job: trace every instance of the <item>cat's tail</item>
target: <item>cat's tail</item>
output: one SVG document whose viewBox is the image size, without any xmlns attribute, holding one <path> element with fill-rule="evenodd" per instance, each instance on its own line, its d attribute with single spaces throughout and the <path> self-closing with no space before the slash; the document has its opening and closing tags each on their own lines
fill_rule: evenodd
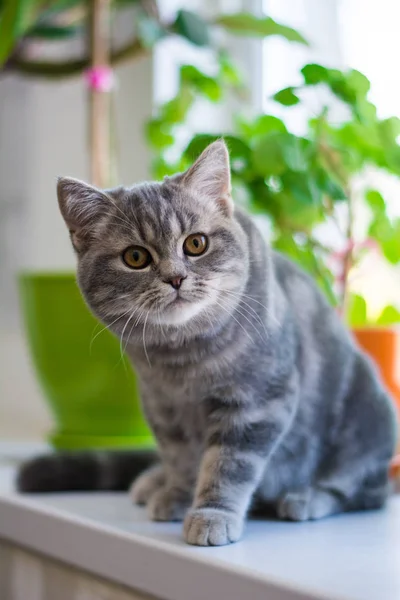
<svg viewBox="0 0 400 600">
<path fill-rule="evenodd" d="M 74 491 L 116 490 L 127 490 L 134 479 L 143 471 L 157 461 L 157 453 L 152 450 L 134 450 L 132 451 L 113 451 L 63 452 L 39 456 L 23 464 L 17 476 L 16 484 L 18 491 L 33 493 Z"/>
</svg>

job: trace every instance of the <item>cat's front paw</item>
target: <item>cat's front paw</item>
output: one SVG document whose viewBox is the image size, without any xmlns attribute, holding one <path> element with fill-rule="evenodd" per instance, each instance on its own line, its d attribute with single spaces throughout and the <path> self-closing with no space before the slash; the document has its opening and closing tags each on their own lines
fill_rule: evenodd
<svg viewBox="0 0 400 600">
<path fill-rule="evenodd" d="M 190 495 L 183 491 L 172 488 L 168 488 L 168 486 L 164 486 L 152 495 L 147 505 L 149 516 L 153 521 L 182 521 L 190 505 L 191 501 Z"/>
<path fill-rule="evenodd" d="M 208 508 L 202 509 L 194 509 L 190 510 L 185 519 L 184 526 L 184 536 L 187 543 L 200 546 L 217 546 L 226 545 L 238 541 L 242 535 L 243 527 L 243 519 L 238 515 L 218 509 Z"/>
<path fill-rule="evenodd" d="M 142 506 L 147 504 L 153 494 L 164 486 L 165 482 L 165 478 L 164 471 L 161 465 L 157 465 L 144 472 L 138 477 L 135 480 L 131 486 L 129 493 L 134 503 Z"/>
</svg>

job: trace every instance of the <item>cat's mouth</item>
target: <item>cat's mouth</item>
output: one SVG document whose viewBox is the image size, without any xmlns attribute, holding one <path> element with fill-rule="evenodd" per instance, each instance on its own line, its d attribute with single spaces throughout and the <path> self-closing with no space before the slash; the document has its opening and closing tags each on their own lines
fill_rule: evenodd
<svg viewBox="0 0 400 600">
<path fill-rule="evenodd" d="M 199 299 L 191 298 L 186 297 L 180 293 L 177 293 L 165 306 L 161 313 L 158 313 L 157 322 L 160 323 L 160 318 L 162 324 L 174 326 L 182 326 L 195 317 L 204 309 L 204 301 L 199 301 Z"/>
<path fill-rule="evenodd" d="M 180 292 L 177 292 L 174 298 L 168 303 L 166 308 L 174 307 L 178 307 L 182 305 L 190 303 L 190 301 L 184 297 L 182 295 Z"/>
</svg>

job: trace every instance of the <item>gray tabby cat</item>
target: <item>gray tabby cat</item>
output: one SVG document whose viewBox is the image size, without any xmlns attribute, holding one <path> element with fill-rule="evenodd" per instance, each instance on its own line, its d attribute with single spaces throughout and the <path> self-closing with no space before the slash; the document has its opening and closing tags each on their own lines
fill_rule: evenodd
<svg viewBox="0 0 400 600">
<path fill-rule="evenodd" d="M 189 170 L 158 183 L 144 183 L 133 187 L 102 191 L 74 179 L 61 178 L 58 185 L 59 204 L 77 254 L 79 286 L 91 310 L 122 340 L 140 378 L 143 409 L 158 442 L 160 459 L 134 481 L 131 491 L 134 502 L 146 505 L 151 520 L 184 520 L 184 538 L 189 544 L 222 545 L 239 540 L 250 505 L 273 506 L 280 518 L 298 521 L 319 519 L 338 512 L 382 507 L 388 495 L 388 466 L 394 451 L 396 434 L 394 408 L 368 359 L 357 349 L 351 337 L 308 276 L 283 257 L 270 251 L 250 218 L 232 205 L 229 160 L 225 144 L 220 141 L 211 144 Z M 23 467 L 18 484 L 24 491 L 122 487 L 127 478 L 153 460 L 154 456 L 93 454 L 41 457 Z"/>
</svg>

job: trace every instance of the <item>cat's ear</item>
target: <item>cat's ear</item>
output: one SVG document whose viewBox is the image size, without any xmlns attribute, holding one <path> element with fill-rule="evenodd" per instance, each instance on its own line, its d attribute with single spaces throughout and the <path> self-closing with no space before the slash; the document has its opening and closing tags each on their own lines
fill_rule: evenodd
<svg viewBox="0 0 400 600">
<path fill-rule="evenodd" d="M 184 185 L 193 190 L 200 196 L 206 197 L 214 201 L 222 208 L 224 212 L 230 215 L 233 213 L 233 202 L 231 196 L 231 186 L 229 152 L 223 140 L 217 140 L 208 146 L 202 153 L 193 165 L 184 173 L 181 181 Z"/>
<path fill-rule="evenodd" d="M 57 192 L 59 208 L 71 235 L 71 239 L 75 249 L 79 251 L 84 243 L 88 238 L 100 216 L 105 213 L 106 207 L 110 205 L 110 200 L 105 193 L 90 185 L 76 179 L 64 177 L 59 177 L 57 184 Z"/>
</svg>

